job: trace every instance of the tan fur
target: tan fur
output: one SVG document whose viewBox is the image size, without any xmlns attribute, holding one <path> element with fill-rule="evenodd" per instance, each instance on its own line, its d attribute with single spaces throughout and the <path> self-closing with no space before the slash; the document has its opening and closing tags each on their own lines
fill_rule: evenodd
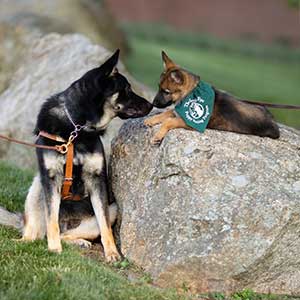
<svg viewBox="0 0 300 300">
<path fill-rule="evenodd" d="M 33 180 L 32 184 L 27 195 L 25 202 L 24 224 L 22 240 L 29 241 L 37 239 L 41 239 L 45 236 L 46 230 L 46 224 L 45 220 L 46 212 L 46 208 L 44 204 L 44 201 L 40 201 L 40 197 L 42 197 L 42 188 L 39 174 Z"/>
<path fill-rule="evenodd" d="M 104 213 L 105 211 L 102 202 L 99 198 L 98 190 L 93 186 L 93 182 L 91 179 L 94 175 L 98 173 L 98 171 L 102 169 L 101 165 L 103 164 L 103 158 L 94 153 L 93 158 L 89 158 L 89 163 L 83 166 L 83 172 L 82 176 L 87 190 L 90 195 L 92 204 L 99 229 L 100 229 L 101 239 L 104 249 L 106 259 L 110 262 L 118 260 L 121 257 L 116 247 L 114 239 L 112 232 L 111 225 L 109 221 L 109 217 Z M 92 166 L 90 163 L 92 161 Z"/>
<path fill-rule="evenodd" d="M 162 55 L 165 70 L 162 74 L 160 80 L 160 89 L 164 91 L 168 91 L 171 93 L 165 97 L 170 100 L 175 104 L 187 95 L 190 91 L 194 89 L 198 83 L 200 78 L 197 76 L 183 69 L 177 65 L 163 52 Z M 151 143 L 154 144 L 160 143 L 170 129 L 180 128 L 191 129 L 180 117 L 176 117 L 176 115 L 173 110 L 169 110 L 162 113 L 151 117 L 145 120 L 144 124 L 148 126 L 153 126 L 162 123 L 161 127 L 151 140 Z M 178 76 L 178 79 L 175 78 Z"/>
</svg>

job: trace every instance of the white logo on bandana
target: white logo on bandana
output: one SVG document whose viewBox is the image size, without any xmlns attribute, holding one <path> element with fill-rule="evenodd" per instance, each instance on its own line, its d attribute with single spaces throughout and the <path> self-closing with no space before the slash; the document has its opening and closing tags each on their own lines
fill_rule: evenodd
<svg viewBox="0 0 300 300">
<path fill-rule="evenodd" d="M 201 103 L 203 103 L 206 101 L 200 97 L 197 97 L 197 99 L 191 99 L 184 104 L 185 107 L 188 108 L 185 112 L 186 116 L 187 119 L 197 124 L 202 123 L 206 120 L 209 115 L 209 109 L 208 105 L 203 106 Z"/>
</svg>

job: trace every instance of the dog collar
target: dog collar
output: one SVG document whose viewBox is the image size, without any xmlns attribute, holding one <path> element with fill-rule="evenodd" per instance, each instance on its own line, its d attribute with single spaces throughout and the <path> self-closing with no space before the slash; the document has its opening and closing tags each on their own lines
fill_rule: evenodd
<svg viewBox="0 0 300 300">
<path fill-rule="evenodd" d="M 207 126 L 213 111 L 215 95 L 215 93 L 211 85 L 201 80 L 195 88 L 183 99 L 175 106 L 175 110 L 178 115 L 182 118 L 187 125 L 197 130 L 197 131 L 204 132 Z"/>
<path fill-rule="evenodd" d="M 72 118 L 65 104 L 64 106 L 64 110 L 66 114 L 67 117 L 74 127 L 74 131 L 78 132 L 87 127 L 86 125 L 79 125 L 75 124 L 75 123 Z"/>
</svg>

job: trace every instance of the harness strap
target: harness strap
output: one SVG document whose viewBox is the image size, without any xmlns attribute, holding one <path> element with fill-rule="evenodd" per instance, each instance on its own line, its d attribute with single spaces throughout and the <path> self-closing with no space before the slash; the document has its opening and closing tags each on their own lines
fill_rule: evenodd
<svg viewBox="0 0 300 300">
<path fill-rule="evenodd" d="M 76 201 L 81 200 L 81 199 L 80 195 L 73 195 L 70 191 L 73 181 L 73 167 L 74 149 L 74 145 L 71 141 L 67 146 L 66 151 L 66 160 L 65 173 L 63 182 L 61 195 L 63 200 L 72 200 Z M 65 143 L 67 141 L 62 138 L 56 135 L 51 134 L 44 131 L 40 131 L 39 135 L 55 141 L 61 142 Z"/>
<path fill-rule="evenodd" d="M 72 185 L 73 179 L 73 167 L 74 149 L 74 145 L 75 144 L 71 143 L 68 148 L 67 155 L 66 153 L 66 158 L 65 175 L 62 188 L 62 199 L 65 200 L 71 196 L 70 189 Z"/>
</svg>

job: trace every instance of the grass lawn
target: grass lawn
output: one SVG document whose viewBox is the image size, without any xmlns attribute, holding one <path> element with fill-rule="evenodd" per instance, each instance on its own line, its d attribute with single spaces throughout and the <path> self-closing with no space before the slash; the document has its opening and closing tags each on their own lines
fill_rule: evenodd
<svg viewBox="0 0 300 300">
<path fill-rule="evenodd" d="M 126 62 L 129 71 L 140 81 L 156 89 L 158 84 L 159 76 L 162 70 L 161 55 L 161 49 L 165 50 L 174 61 L 191 71 L 201 76 L 201 78 L 209 82 L 220 89 L 223 89 L 241 98 L 245 98 L 260 101 L 279 103 L 287 103 L 300 105 L 299 89 L 300 85 L 300 59 L 292 62 L 283 62 L 275 59 L 269 60 L 262 58 L 250 56 L 249 57 L 236 53 L 210 49 L 205 49 L 189 45 L 170 43 L 166 41 L 153 40 L 140 37 L 140 36 L 129 35 L 129 39 L 132 51 Z M 300 129 L 300 111 L 280 110 L 271 110 L 278 121 Z"/>
</svg>

